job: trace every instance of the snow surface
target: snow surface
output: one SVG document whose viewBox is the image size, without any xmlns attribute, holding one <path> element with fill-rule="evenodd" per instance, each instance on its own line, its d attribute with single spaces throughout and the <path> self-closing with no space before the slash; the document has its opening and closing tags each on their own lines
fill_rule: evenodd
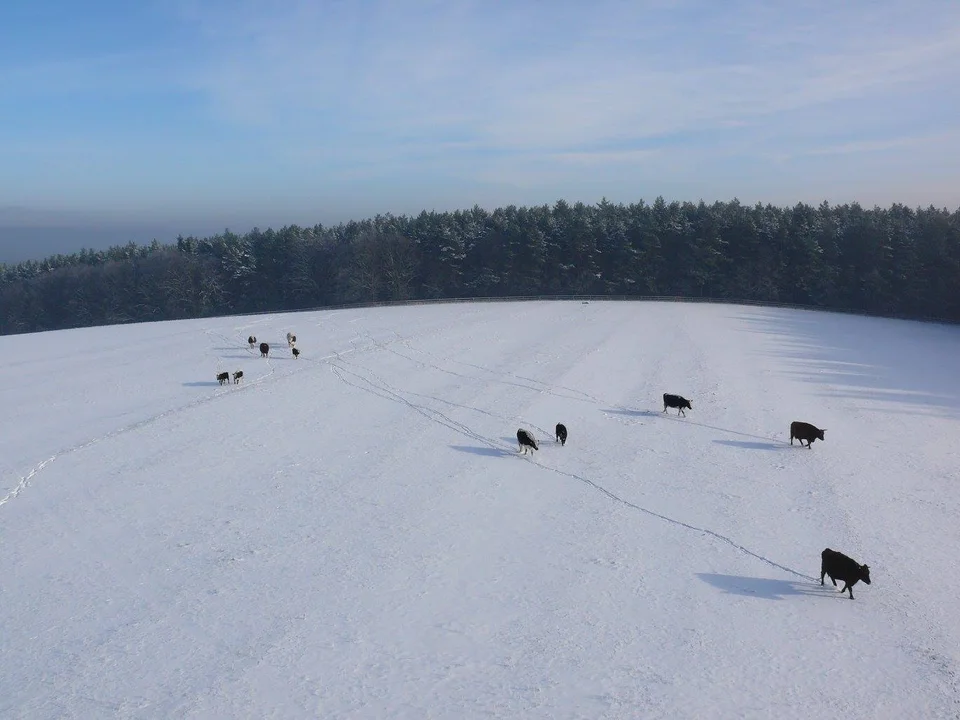
<svg viewBox="0 0 960 720">
<path fill-rule="evenodd" d="M 532 302 L 412 306 L 141 324 L 1 338 L 0 527 L 0 718 L 812 718 L 960 718 L 960 328 L 814 312 L 721 305 L 609 302 Z M 871 566 L 873 585 L 856 584 L 853 601 L 819 579 L 820 550 L 829 546 Z M 787 442 L 794 418 L 828 428 L 809 451 Z M 662 413 L 662 392 L 681 393 L 693 401 L 685 417 Z M 518 454 L 516 429 L 534 431 L 541 447 L 532 457 Z M 274 346 L 267 361 L 245 344 L 251 332 Z M 240 369 L 247 375 L 240 385 L 219 386 L 215 373 Z M 557 421 L 570 428 L 565 448 L 551 437 Z M 296 333 L 303 356 L 293 359 L 283 337 Z"/>
</svg>

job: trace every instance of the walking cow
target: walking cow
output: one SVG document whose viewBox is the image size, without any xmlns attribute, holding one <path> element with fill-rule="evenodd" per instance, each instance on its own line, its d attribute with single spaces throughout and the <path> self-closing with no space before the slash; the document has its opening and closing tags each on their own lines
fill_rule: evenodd
<svg viewBox="0 0 960 720">
<path fill-rule="evenodd" d="M 684 408 L 692 409 L 690 401 L 681 396 L 672 394 L 664 393 L 663 398 L 664 409 L 663 412 L 667 412 L 668 407 L 678 409 L 678 417 L 681 413 L 685 416 Z"/>
<path fill-rule="evenodd" d="M 838 579 L 843 581 L 844 585 L 840 592 L 848 591 L 850 599 L 854 599 L 851 588 L 861 579 L 867 585 L 871 584 L 869 565 L 861 565 L 851 558 L 840 552 L 827 548 L 821 552 L 821 585 L 824 585 L 824 576 L 828 575 L 836 588 Z"/>
<path fill-rule="evenodd" d="M 806 440 L 808 449 L 809 449 L 813 441 L 817 439 L 824 441 L 824 437 L 825 429 L 820 429 L 809 423 L 798 421 L 793 421 L 790 427 L 790 444 L 793 445 L 794 437 L 800 441 L 800 445 L 803 446 L 803 441 Z"/>
<path fill-rule="evenodd" d="M 268 357 L 269 350 L 270 348 L 268 343 L 264 342 L 259 345 L 261 357 Z"/>
<path fill-rule="evenodd" d="M 523 452 L 523 454 L 526 454 L 528 447 L 531 452 L 539 449 L 536 438 L 528 431 L 522 428 L 517 430 L 517 436 L 520 448 Z"/>
<path fill-rule="evenodd" d="M 563 447 L 568 435 L 567 429 L 565 425 L 561 423 L 557 423 L 555 430 L 556 440 L 560 442 Z"/>
</svg>

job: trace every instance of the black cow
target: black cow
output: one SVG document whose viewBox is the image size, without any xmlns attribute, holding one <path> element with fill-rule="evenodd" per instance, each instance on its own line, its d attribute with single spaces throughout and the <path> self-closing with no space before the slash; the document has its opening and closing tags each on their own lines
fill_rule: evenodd
<svg viewBox="0 0 960 720">
<path fill-rule="evenodd" d="M 292 353 L 294 357 L 295 358 L 299 358 L 300 354 L 300 350 L 295 347 L 292 348 Z"/>
<path fill-rule="evenodd" d="M 825 429 L 820 429 L 809 423 L 798 421 L 793 421 L 790 427 L 790 444 L 793 445 L 794 438 L 798 438 L 802 447 L 804 439 L 806 440 L 808 449 L 809 449 L 813 441 L 817 439 L 824 440 Z"/>
<path fill-rule="evenodd" d="M 230 374 L 226 371 L 217 374 L 217 379 L 220 385 L 222 385 L 229 381 Z"/>
<path fill-rule="evenodd" d="M 256 337 L 252 335 L 248 337 L 248 343 L 250 347 L 250 349 L 253 349 L 257 341 Z"/>
<path fill-rule="evenodd" d="M 663 397 L 664 408 L 663 412 L 666 412 L 668 407 L 673 408 L 678 408 L 678 417 L 681 413 L 685 416 L 684 408 L 692 409 L 690 401 L 681 396 L 665 393 L 664 392 Z"/>
<path fill-rule="evenodd" d="M 558 423 L 555 428 L 556 438 L 557 441 L 561 442 L 561 445 L 564 446 L 568 435 L 567 430 L 564 424 Z"/>
<path fill-rule="evenodd" d="M 243 378 L 244 374 L 242 370 L 234 372 L 233 376 L 233 380 L 235 384 L 239 384 L 240 380 Z"/>
<path fill-rule="evenodd" d="M 852 588 L 860 579 L 867 585 L 871 584 L 869 565 L 861 565 L 851 558 L 837 551 L 827 548 L 821 552 L 821 585 L 825 585 L 823 576 L 828 575 L 833 583 L 837 587 L 837 579 L 841 580 L 845 583 L 840 592 L 848 591 L 850 599 L 854 599 L 852 593 Z"/>
<path fill-rule="evenodd" d="M 538 450 L 538 444 L 534 436 L 528 431 L 522 428 L 517 430 L 517 437 L 521 449 L 525 455 L 528 447 L 531 451 Z"/>
<path fill-rule="evenodd" d="M 259 348 L 261 353 L 261 357 L 268 357 L 269 349 L 269 344 L 264 342 L 260 344 Z"/>
</svg>

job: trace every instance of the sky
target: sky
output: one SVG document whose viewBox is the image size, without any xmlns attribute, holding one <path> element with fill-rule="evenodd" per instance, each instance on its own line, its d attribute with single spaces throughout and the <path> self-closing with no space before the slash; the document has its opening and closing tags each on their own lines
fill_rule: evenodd
<svg viewBox="0 0 960 720">
<path fill-rule="evenodd" d="M 553 1 L 406 0 L 402 1 L 194 0 L 69 2 L 6 0 L 0 17 L 0 228 L 22 227 L 18 216 L 64 232 L 77 227 L 122 226 L 126 234 L 201 233 L 291 224 L 328 224 L 380 214 L 574 201 L 731 200 L 785 204 L 812 202 L 960 206 L 960 82 L 960 5 L 952 0 L 769 3 L 756 0 Z M 0 259 L 21 239 L 0 233 Z"/>
<path fill-rule="evenodd" d="M 166 718 L 607 720 L 695 718 L 699 720 L 956 720 L 960 699 L 959 529 L 960 326 L 720 303 L 574 302 L 450 303 L 137 323 L 0 337 L 3 370 L 0 451 L 0 718 Z M 820 584 L 821 551 L 828 547 L 870 566 L 870 582 Z M 826 431 L 809 449 L 788 438 L 791 419 L 808 420 Z M 693 407 L 662 412 L 662 392 L 682 393 Z M 519 427 L 539 440 L 536 452 L 519 453 Z M 266 360 L 245 341 L 251 333 L 272 346 Z M 215 375 L 240 370 L 244 379 L 220 386 Z M 295 331 L 301 356 L 295 360 L 284 338 Z M 563 446 L 553 436 L 557 421 L 570 431 Z"/>
</svg>

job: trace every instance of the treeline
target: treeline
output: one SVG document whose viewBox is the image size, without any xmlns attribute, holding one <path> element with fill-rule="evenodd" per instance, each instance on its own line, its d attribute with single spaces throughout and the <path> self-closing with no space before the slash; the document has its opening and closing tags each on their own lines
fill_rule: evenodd
<svg viewBox="0 0 960 720">
<path fill-rule="evenodd" d="M 129 244 L 100 252 L 88 250 L 10 266 L 0 265 L 0 334 L 151 320 L 180 319 L 235 313 L 300 309 L 355 302 L 437 298 L 583 294 L 643 296 L 669 295 L 798 304 L 916 318 L 931 317 L 960 321 L 960 210 L 913 209 L 898 204 L 886 209 L 846 205 L 746 206 L 737 201 L 708 204 L 658 200 L 651 204 L 566 204 L 443 212 L 424 212 L 415 217 L 387 215 L 331 227 L 255 229 L 240 236 L 229 231 L 207 238 L 180 237 L 173 243 Z"/>
</svg>

